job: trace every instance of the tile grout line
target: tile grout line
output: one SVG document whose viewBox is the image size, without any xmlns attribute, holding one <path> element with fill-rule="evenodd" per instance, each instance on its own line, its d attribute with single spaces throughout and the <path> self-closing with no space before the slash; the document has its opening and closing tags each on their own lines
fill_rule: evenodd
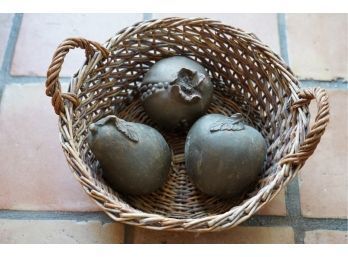
<svg viewBox="0 0 348 257">
<path fill-rule="evenodd" d="M 288 216 L 290 221 L 290 225 L 291 225 L 294 231 L 295 243 L 299 243 L 303 244 L 304 242 L 304 235 L 305 235 L 303 218 L 301 214 L 301 210 L 300 197 L 299 187 L 298 176 L 297 176 L 291 181 L 293 182 L 289 183 L 286 189 L 285 198 L 285 202 Z"/>
<path fill-rule="evenodd" d="M 18 210 L 0 210 L 0 219 L 30 220 L 70 220 L 79 221 L 98 220 L 104 223 L 115 222 L 102 211 L 91 212 L 75 211 L 40 211 Z M 322 229 L 331 230 L 340 230 L 345 231 L 348 224 L 348 219 L 330 218 L 303 218 L 304 223 L 303 226 L 308 230 Z M 248 220 L 242 223 L 240 226 L 266 226 L 270 227 L 279 226 L 291 226 L 289 216 L 254 215 Z M 132 233 L 133 226 L 129 225 L 124 225 L 129 227 L 130 232 Z"/>
<path fill-rule="evenodd" d="M 348 90 L 348 81 L 340 80 L 325 81 L 319 80 L 315 80 L 309 79 L 307 80 L 300 80 L 301 86 L 305 88 L 310 87 L 319 87 L 330 90 L 340 89 L 344 90 Z"/>
<path fill-rule="evenodd" d="M 7 41 L 6 48 L 5 53 L 4 51 L 3 63 L 1 64 L 0 71 L 0 102 L 1 102 L 3 91 L 5 87 L 5 86 L 8 82 L 12 61 L 17 40 L 23 16 L 23 14 L 14 14 L 14 16 L 12 20 L 12 24 L 9 36 Z"/>
<path fill-rule="evenodd" d="M 278 32 L 280 49 L 280 53 L 284 61 L 289 65 L 288 43 L 287 38 L 286 21 L 286 17 L 284 13 L 279 13 L 277 14 Z"/>
<path fill-rule="evenodd" d="M 287 212 L 287 216 L 289 220 L 289 225 L 293 228 L 294 232 L 294 237 L 295 243 L 304 243 L 304 235 L 305 233 L 303 227 L 303 220 L 301 214 L 300 196 L 298 179 L 297 175 L 290 184 L 286 187 L 285 201 Z M 288 48 L 287 31 L 286 18 L 286 14 L 282 13 L 278 13 L 277 16 L 278 26 L 278 30 L 280 49 L 281 55 L 285 62 L 289 65 L 289 55 Z"/>
<path fill-rule="evenodd" d="M 134 226 L 126 224 L 124 224 L 124 242 L 122 242 L 126 244 L 130 244 L 134 243 Z"/>
<path fill-rule="evenodd" d="M 11 66 L 15 48 L 21 25 L 23 16 L 23 14 L 14 14 L 14 15 L 10 32 L 7 42 L 6 49 L 4 55 L 3 62 L 1 68 L 1 70 L 9 74 Z"/>
<path fill-rule="evenodd" d="M 291 226 L 292 223 L 295 223 L 296 226 L 302 226 L 305 231 L 321 229 L 327 230 L 331 230 L 346 231 L 348 224 L 348 219 L 330 218 L 306 218 L 301 216 L 301 221 L 296 221 L 291 220 L 291 217 L 287 216 L 270 216 L 258 215 L 252 217 L 248 220 L 241 224 L 241 226 L 269 226 L 273 227 L 278 226 Z M 298 224 L 301 223 L 303 224 Z"/>
<path fill-rule="evenodd" d="M 339 219 L 319 218 L 310 218 L 302 217 L 303 222 L 303 226 L 305 229 L 305 231 L 319 230 L 320 229 L 326 230 L 343 231 L 347 231 L 348 225 L 348 219 Z"/>
<path fill-rule="evenodd" d="M 27 220 L 69 220 L 81 222 L 91 220 L 97 220 L 103 222 L 101 224 L 114 222 L 102 211 L 92 212 L 80 212 L 58 211 L 38 211 L 16 210 L 0 210 L 0 219 Z"/>
</svg>

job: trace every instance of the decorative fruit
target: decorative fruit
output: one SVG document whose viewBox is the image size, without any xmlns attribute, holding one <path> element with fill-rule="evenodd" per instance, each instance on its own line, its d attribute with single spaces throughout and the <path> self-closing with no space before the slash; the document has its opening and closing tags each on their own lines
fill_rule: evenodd
<svg viewBox="0 0 348 257">
<path fill-rule="evenodd" d="M 212 96 L 213 86 L 208 74 L 200 64 L 186 57 L 178 56 L 163 59 L 153 65 L 144 77 L 141 88 L 143 105 L 146 112 L 152 120 L 162 127 L 167 129 L 188 128 L 197 119 L 206 112 Z"/>
<path fill-rule="evenodd" d="M 224 197 L 231 197 L 240 195 L 256 182 L 259 174 L 262 170 L 266 154 L 266 144 L 264 139 L 260 133 L 255 129 L 243 123 L 241 114 L 235 114 L 229 117 L 218 114 L 208 114 L 199 119 L 192 127 L 189 132 L 186 140 L 185 149 L 185 159 L 187 171 L 193 182 L 199 190 L 209 195 Z"/>
<path fill-rule="evenodd" d="M 103 176 L 108 183 L 117 191 L 126 194 L 145 194 L 153 192 L 162 186 L 166 179 L 170 169 L 171 157 L 171 152 L 169 147 L 162 135 L 156 130 L 146 125 L 138 123 L 127 122 L 115 116 L 110 115 L 89 126 L 88 141 L 90 148 L 103 169 Z"/>
</svg>

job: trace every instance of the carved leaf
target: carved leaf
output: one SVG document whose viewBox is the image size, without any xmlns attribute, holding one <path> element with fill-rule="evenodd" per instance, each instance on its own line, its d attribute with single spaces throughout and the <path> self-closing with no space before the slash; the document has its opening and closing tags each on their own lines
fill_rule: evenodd
<svg viewBox="0 0 348 257">
<path fill-rule="evenodd" d="M 237 119 L 229 118 L 224 118 L 213 123 L 210 128 L 210 132 L 225 131 L 239 131 L 244 129 L 244 125 L 241 120 Z"/>
<path fill-rule="evenodd" d="M 124 120 L 118 119 L 117 123 L 116 121 L 116 126 L 117 130 L 121 132 L 124 135 L 130 140 L 134 142 L 138 142 L 139 140 L 137 132 L 134 129 L 132 125 L 126 123 Z"/>
<path fill-rule="evenodd" d="M 210 130 L 212 132 L 220 131 L 221 130 L 221 126 L 224 124 L 221 122 L 215 122 L 211 125 Z"/>
</svg>

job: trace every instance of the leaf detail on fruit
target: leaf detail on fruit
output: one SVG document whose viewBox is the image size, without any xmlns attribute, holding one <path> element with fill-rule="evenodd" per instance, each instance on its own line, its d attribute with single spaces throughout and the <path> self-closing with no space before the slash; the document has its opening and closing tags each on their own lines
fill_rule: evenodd
<svg viewBox="0 0 348 257">
<path fill-rule="evenodd" d="M 239 114 L 235 114 L 228 118 L 224 118 L 213 123 L 210 127 L 210 132 L 215 133 L 213 132 L 224 131 L 239 131 L 244 129 L 245 128 L 243 123 L 241 114 L 237 113 Z"/>
<path fill-rule="evenodd" d="M 137 132 L 134 129 L 132 125 L 127 124 L 127 122 L 121 119 L 117 119 L 116 124 L 115 122 L 117 130 L 120 132 L 130 140 L 137 143 L 139 140 Z"/>
</svg>

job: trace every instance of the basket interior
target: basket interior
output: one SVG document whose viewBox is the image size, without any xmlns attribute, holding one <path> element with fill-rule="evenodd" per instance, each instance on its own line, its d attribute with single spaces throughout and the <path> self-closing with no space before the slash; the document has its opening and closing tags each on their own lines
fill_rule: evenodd
<svg viewBox="0 0 348 257">
<path fill-rule="evenodd" d="M 173 23 L 159 27 L 155 26 L 133 32 L 120 39 L 119 34 L 107 42 L 107 47 L 111 53 L 108 58 L 84 70 L 85 75 L 80 77 L 81 82 L 69 89 L 77 94 L 81 101 L 80 106 L 73 112 L 72 119 L 74 140 L 86 169 L 94 176 L 94 183 L 107 194 L 128 207 L 148 213 L 154 213 L 173 218 L 200 218 L 211 215 L 224 213 L 257 193 L 259 189 L 271 181 L 278 170 L 277 162 L 290 151 L 295 124 L 289 107 L 291 103 L 291 91 L 288 86 L 292 81 L 286 74 L 285 69 L 276 55 L 254 37 L 240 30 L 217 23 L 203 23 L 186 25 Z M 207 69 L 214 85 L 214 95 L 208 113 L 220 113 L 226 115 L 240 112 L 251 125 L 260 131 L 266 140 L 268 148 L 264 170 L 256 187 L 241 198 L 224 200 L 218 198 L 205 196 L 194 187 L 187 175 L 184 162 L 184 148 L 186 133 L 179 134 L 171 133 L 161 130 L 150 120 L 144 111 L 139 98 L 138 88 L 144 75 L 152 65 L 160 59 L 178 55 L 182 55 L 196 60 Z M 173 152 L 171 173 L 165 186 L 156 192 L 145 196 L 123 196 L 111 189 L 103 179 L 99 165 L 88 147 L 86 139 L 88 125 L 109 114 L 114 114 L 126 120 L 148 124 L 158 129 L 165 137 Z"/>
</svg>

